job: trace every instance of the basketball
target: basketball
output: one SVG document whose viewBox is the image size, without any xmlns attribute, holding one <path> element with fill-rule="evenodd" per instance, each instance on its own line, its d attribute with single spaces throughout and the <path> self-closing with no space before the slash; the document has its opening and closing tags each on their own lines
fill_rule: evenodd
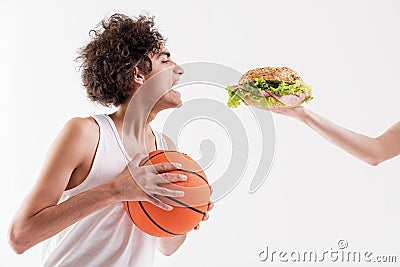
<svg viewBox="0 0 400 267">
<path fill-rule="evenodd" d="M 128 201 L 124 202 L 126 212 L 136 226 L 147 234 L 158 237 L 170 237 L 182 235 L 190 231 L 201 221 L 207 210 L 211 192 L 209 187 L 207 178 L 203 170 L 194 160 L 184 153 L 173 151 L 156 150 L 150 153 L 142 165 L 146 165 L 169 162 L 182 164 L 182 168 L 175 170 L 169 172 L 183 174 L 187 176 L 187 180 L 171 183 L 164 184 L 163 186 L 172 190 L 178 190 L 176 186 L 179 186 L 179 190 L 186 192 L 183 197 L 172 197 L 156 196 L 162 201 L 174 207 L 171 211 L 167 211 L 160 208 L 147 201 Z"/>
</svg>

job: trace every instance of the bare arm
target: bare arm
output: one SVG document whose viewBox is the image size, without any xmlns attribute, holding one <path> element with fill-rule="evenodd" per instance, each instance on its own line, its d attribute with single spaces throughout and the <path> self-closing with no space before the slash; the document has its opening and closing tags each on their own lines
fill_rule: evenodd
<svg viewBox="0 0 400 267">
<path fill-rule="evenodd" d="M 170 256 L 171 255 L 178 250 L 181 245 L 183 244 L 186 239 L 186 233 L 185 235 L 175 236 L 177 237 L 162 238 L 158 238 L 157 242 L 157 246 L 158 250 L 166 256 Z"/>
<path fill-rule="evenodd" d="M 143 199 L 166 209 L 166 204 L 149 196 L 146 192 L 155 193 L 162 195 L 181 196 L 175 191 L 166 191 L 156 185 L 167 180 L 176 181 L 182 178 L 175 175 L 159 175 L 157 171 L 177 169 L 171 164 L 158 165 L 155 169 L 150 166 L 125 168 L 115 179 L 77 195 L 59 204 L 60 198 L 68 183 L 74 169 L 81 164 L 86 154 L 83 149 L 87 147 L 89 140 L 93 140 L 93 132 L 83 118 L 76 118 L 69 121 L 65 126 L 50 148 L 41 172 L 37 181 L 17 212 L 9 228 L 9 243 L 17 254 L 22 253 L 34 245 L 58 233 L 67 227 L 107 205 L 125 200 L 136 200 Z M 138 156 L 128 164 L 138 164 L 140 157 Z M 141 181 L 145 181 L 142 186 L 137 186 Z M 142 188 L 147 189 L 145 193 Z"/>
<path fill-rule="evenodd" d="M 295 118 L 304 123 L 314 130 L 330 142 L 334 144 L 361 160 L 373 166 L 375 166 L 382 162 L 392 158 L 400 154 L 400 122 L 396 123 L 380 136 L 375 138 L 366 136 L 352 131 L 338 125 L 302 107 L 297 107 L 292 109 L 272 109 L 273 112 L 286 115 Z"/>
<path fill-rule="evenodd" d="M 105 192 L 109 192 L 105 186 L 84 193 L 74 197 L 64 203 L 57 205 L 63 191 L 66 187 L 73 171 L 83 160 L 84 154 L 79 146 L 85 147 L 81 142 L 86 138 L 89 133 L 84 126 L 82 119 L 76 118 L 69 121 L 62 130 L 53 143 L 48 153 L 43 167 L 38 180 L 29 194 L 25 199 L 14 218 L 9 231 L 10 244 L 17 253 L 22 253 L 30 247 L 48 238 L 84 217 L 116 200 L 109 193 L 100 198 Z"/>
</svg>

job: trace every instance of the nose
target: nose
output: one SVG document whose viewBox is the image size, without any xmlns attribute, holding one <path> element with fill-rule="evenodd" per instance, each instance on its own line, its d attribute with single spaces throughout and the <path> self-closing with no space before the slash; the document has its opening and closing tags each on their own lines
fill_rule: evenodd
<svg viewBox="0 0 400 267">
<path fill-rule="evenodd" d="M 179 65 L 175 63 L 174 72 L 176 74 L 180 76 L 183 74 L 184 74 L 184 69 Z"/>
</svg>

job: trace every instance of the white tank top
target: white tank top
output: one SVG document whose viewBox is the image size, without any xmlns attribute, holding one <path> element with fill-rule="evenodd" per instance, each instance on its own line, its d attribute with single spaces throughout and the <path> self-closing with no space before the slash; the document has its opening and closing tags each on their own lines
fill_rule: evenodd
<svg viewBox="0 0 400 267">
<path fill-rule="evenodd" d="M 43 242 L 42 265 L 47 267 L 70 266 L 76 267 L 81 266 L 90 267 L 101 266 L 134 267 L 138 266 L 142 267 L 153 266 L 156 244 L 156 238 L 146 234 L 137 228 L 126 214 L 122 202 L 109 205 L 84 218 Z M 80 193 L 99 185 L 116 177 L 131 159 L 124 148 L 113 121 L 106 113 L 93 116 L 100 128 L 100 138 L 91 169 L 86 179 L 77 187 L 64 191 L 59 202 L 60 203 Z M 157 149 L 167 149 L 167 145 L 161 134 L 153 130 L 156 140 Z"/>
</svg>

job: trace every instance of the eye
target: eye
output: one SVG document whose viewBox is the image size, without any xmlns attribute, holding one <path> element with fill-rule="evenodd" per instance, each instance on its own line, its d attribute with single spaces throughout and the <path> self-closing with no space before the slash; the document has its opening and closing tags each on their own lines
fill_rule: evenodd
<svg viewBox="0 0 400 267">
<path fill-rule="evenodd" d="M 168 58 L 167 60 L 163 60 L 160 62 L 165 63 L 169 63 L 170 61 Z"/>
</svg>

